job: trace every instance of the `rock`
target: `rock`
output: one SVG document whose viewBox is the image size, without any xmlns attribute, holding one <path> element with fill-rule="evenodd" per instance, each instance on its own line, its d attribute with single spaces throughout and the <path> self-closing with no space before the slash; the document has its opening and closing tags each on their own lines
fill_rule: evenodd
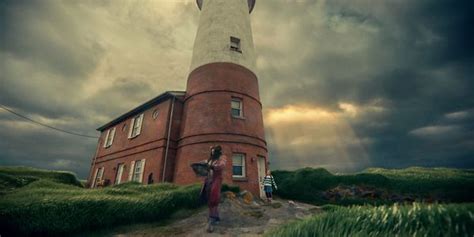
<svg viewBox="0 0 474 237">
<path fill-rule="evenodd" d="M 252 193 L 251 193 L 247 191 L 243 191 L 246 193 L 243 193 L 242 198 L 244 203 L 249 205 L 253 203 L 254 199 Z"/>
<path fill-rule="evenodd" d="M 236 196 L 233 192 L 229 191 L 226 191 L 224 194 L 225 197 L 229 199 L 233 200 L 237 197 Z"/>
<path fill-rule="evenodd" d="M 294 201 L 289 200 L 288 203 L 290 207 L 294 207 L 296 204 L 295 205 Z"/>
<path fill-rule="evenodd" d="M 278 208 L 282 207 L 282 204 L 279 202 L 272 202 L 271 205 L 273 208 Z"/>
</svg>

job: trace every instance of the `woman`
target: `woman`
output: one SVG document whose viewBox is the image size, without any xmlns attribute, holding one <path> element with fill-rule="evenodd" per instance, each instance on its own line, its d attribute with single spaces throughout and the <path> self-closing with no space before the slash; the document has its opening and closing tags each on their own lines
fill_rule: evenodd
<svg viewBox="0 0 474 237">
<path fill-rule="evenodd" d="M 223 177 L 223 171 L 226 165 L 226 156 L 222 154 L 222 149 L 220 145 L 211 147 L 211 154 L 209 159 L 207 163 L 208 164 L 209 172 L 204 185 L 208 187 L 208 201 L 209 213 L 208 226 L 207 231 L 212 233 L 213 229 L 213 225 L 218 223 L 220 220 L 218 209 L 218 205 L 220 201 L 221 188 Z"/>
</svg>

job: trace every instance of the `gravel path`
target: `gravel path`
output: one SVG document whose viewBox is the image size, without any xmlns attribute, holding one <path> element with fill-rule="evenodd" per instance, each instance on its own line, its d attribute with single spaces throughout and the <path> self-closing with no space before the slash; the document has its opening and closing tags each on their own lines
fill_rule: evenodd
<svg viewBox="0 0 474 237">
<path fill-rule="evenodd" d="M 175 216 L 171 222 L 165 224 L 161 223 L 152 224 L 140 224 L 121 227 L 105 232 L 92 234 L 95 236 L 114 236 L 118 237 L 127 236 L 229 236 L 260 236 L 272 229 L 283 224 L 296 219 L 302 219 L 310 215 L 321 212 L 319 207 L 307 204 L 280 199 L 274 200 L 271 205 L 266 204 L 259 200 L 251 202 L 247 201 L 240 197 L 236 197 L 232 195 L 223 195 L 227 196 L 219 206 L 221 221 L 215 228 L 214 233 L 207 233 L 206 229 L 207 221 L 207 208 L 203 208 Z"/>
</svg>

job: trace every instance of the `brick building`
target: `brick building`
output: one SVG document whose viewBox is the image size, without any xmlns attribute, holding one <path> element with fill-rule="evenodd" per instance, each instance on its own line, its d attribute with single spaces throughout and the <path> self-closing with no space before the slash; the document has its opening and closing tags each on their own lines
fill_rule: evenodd
<svg viewBox="0 0 474 237">
<path fill-rule="evenodd" d="M 258 195 L 262 194 L 259 180 L 264 176 L 267 166 L 267 150 L 264 132 L 262 113 L 262 105 L 259 97 L 258 80 L 255 72 L 255 57 L 250 22 L 250 16 L 256 0 L 197 0 L 198 7 L 201 11 L 198 29 L 194 45 L 192 61 L 187 83 L 186 91 L 168 91 L 158 96 L 98 128 L 101 133 L 95 155 L 92 161 L 89 182 L 90 187 L 106 186 L 131 181 L 136 181 L 146 184 L 160 182 L 170 182 L 178 184 L 186 184 L 202 182 L 202 178 L 196 177 L 190 167 L 192 163 L 207 159 L 209 155 L 209 146 L 220 144 L 223 148 L 223 154 L 228 157 L 227 167 L 224 173 L 224 183 L 237 185 Z"/>
</svg>

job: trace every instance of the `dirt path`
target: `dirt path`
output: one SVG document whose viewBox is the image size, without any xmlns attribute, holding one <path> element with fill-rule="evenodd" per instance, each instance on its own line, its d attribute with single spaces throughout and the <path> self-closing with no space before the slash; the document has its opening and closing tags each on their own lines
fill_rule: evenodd
<svg viewBox="0 0 474 237">
<path fill-rule="evenodd" d="M 259 200 L 251 202 L 247 201 L 240 197 L 229 197 L 224 199 L 219 208 L 222 221 L 216 226 L 213 233 L 206 233 L 207 217 L 207 208 L 202 208 L 197 210 L 177 213 L 170 222 L 164 223 L 131 225 L 100 233 L 92 234 L 95 236 L 115 236 L 119 237 L 126 236 L 260 236 L 272 229 L 280 225 L 296 219 L 301 219 L 309 215 L 321 212 L 320 208 L 312 205 L 280 199 L 275 200 L 271 205 L 266 204 Z"/>
</svg>

